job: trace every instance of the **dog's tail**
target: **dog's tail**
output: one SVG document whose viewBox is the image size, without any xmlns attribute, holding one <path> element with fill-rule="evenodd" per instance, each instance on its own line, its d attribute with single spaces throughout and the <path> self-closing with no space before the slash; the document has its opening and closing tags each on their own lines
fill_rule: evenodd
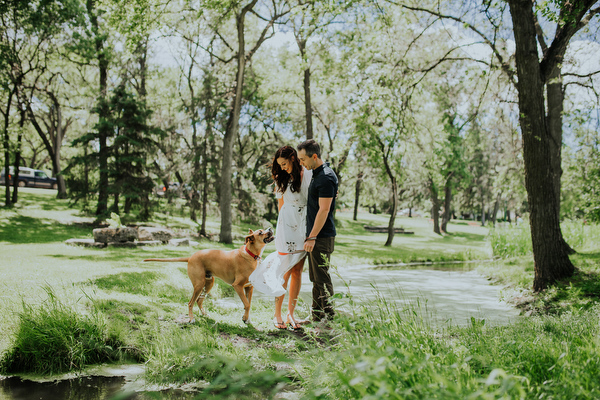
<svg viewBox="0 0 600 400">
<path fill-rule="evenodd" d="M 156 258 L 144 259 L 143 261 L 145 262 L 150 261 L 169 262 L 187 262 L 189 261 L 189 257 L 184 257 L 180 258 Z"/>
</svg>

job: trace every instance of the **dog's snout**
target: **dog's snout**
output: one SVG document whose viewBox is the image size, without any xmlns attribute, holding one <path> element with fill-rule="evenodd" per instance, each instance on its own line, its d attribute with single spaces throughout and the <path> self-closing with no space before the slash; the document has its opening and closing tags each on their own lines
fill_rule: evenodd
<svg viewBox="0 0 600 400">
<path fill-rule="evenodd" d="M 264 230 L 266 237 L 264 240 L 265 240 L 265 243 L 269 243 L 273 241 L 275 238 L 273 234 L 273 231 L 271 227 L 265 229 Z"/>
</svg>

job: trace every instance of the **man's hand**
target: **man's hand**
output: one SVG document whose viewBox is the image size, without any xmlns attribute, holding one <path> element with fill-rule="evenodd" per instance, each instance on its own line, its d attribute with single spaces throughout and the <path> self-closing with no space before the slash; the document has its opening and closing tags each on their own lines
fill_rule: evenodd
<svg viewBox="0 0 600 400">
<path fill-rule="evenodd" d="M 312 252 L 314 248 L 315 244 L 315 241 L 313 240 L 308 240 L 304 242 L 304 246 L 303 246 L 305 251 L 308 252 Z"/>
</svg>

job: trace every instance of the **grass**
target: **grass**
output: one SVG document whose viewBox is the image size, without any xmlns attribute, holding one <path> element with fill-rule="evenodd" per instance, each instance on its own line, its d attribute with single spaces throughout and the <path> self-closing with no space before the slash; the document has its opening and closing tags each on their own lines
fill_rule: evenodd
<svg viewBox="0 0 600 400">
<path fill-rule="evenodd" d="M 490 239 L 495 257 L 501 257 L 498 261 L 486 265 L 482 264 L 478 267 L 478 271 L 501 284 L 509 286 L 509 292 L 513 298 L 511 300 L 528 315 L 535 314 L 557 314 L 588 309 L 596 305 L 600 300 L 600 225 L 570 221 L 560 224 L 565 240 L 578 252 L 569 258 L 576 268 L 575 274 L 569 278 L 557 283 L 542 293 L 532 294 L 531 287 L 534 276 L 534 264 L 531 252 L 531 240 L 528 224 L 523 224 L 517 227 L 501 227 L 490 231 Z"/>
<path fill-rule="evenodd" d="M 22 311 L 18 314 L 19 320 L 19 327 L 15 335 L 13 346 L 3 357 L 0 364 L 0 374 L 24 372 L 43 374 L 53 374 L 75 370 L 81 370 L 88 365 L 121 360 L 123 355 L 121 351 L 122 344 L 119 339 L 109 334 L 107 327 L 101 315 L 95 312 L 89 315 L 82 315 L 70 307 L 61 302 L 54 294 L 51 288 L 47 288 L 48 299 L 39 307 L 35 307 L 25 304 Z"/>
<path fill-rule="evenodd" d="M 490 327 L 486 326 L 485 321 L 473 319 L 471 326 L 464 328 L 452 327 L 437 329 L 429 325 L 414 305 L 399 310 L 384 299 L 380 299 L 377 305 L 358 309 L 356 315 L 339 320 L 339 350 L 330 352 L 314 352 L 308 370 L 307 399 L 369 399 L 373 398 L 412 399 L 436 398 L 447 399 L 537 399 L 542 398 L 565 399 L 592 399 L 600 396 L 600 382 L 596 379 L 600 372 L 599 327 L 597 322 L 598 308 L 579 313 L 570 313 L 551 317 L 543 316 L 520 320 L 513 325 Z"/>
<path fill-rule="evenodd" d="M 563 229 L 567 240 L 580 252 L 571 258 L 580 272 L 541 294 L 530 293 L 534 265 L 526 250 L 526 227 L 489 230 L 460 221 L 449 224 L 450 235 L 436 236 L 428 219 L 399 218 L 397 224 L 415 235 L 396 235 L 392 247 L 382 246 L 388 235 L 366 232 L 363 225 L 387 225 L 386 216 L 363 214 L 354 222 L 349 213 L 338 212 L 338 235 L 332 261 L 343 276 L 343 266 L 360 264 L 489 259 L 495 254 L 496 261 L 479 265 L 478 271 L 505 286 L 506 299 L 516 299 L 528 316 L 505 326 L 493 326 L 481 318 L 472 318 L 470 326 L 434 325 L 420 300 L 395 301 L 392 297 L 366 303 L 345 293 L 338 301 L 345 306 L 330 330 L 307 329 L 302 333 L 275 330 L 271 324 L 272 302 L 258 298 L 252 299 L 252 326 L 241 323 L 241 307 L 230 287 L 218 281 L 206 304 L 210 317 L 197 318 L 194 324 L 184 323 L 191 288 L 184 264 L 142 263 L 143 258 L 185 256 L 196 250 L 168 246 L 128 249 L 119 248 L 93 249 L 64 246 L 63 239 L 91 236 L 91 218 L 69 208 L 67 202 L 53 199 L 50 191 L 31 189 L 21 191 L 21 201 L 13 210 L 0 209 L 0 250 L 3 254 L 0 283 L 0 355 L 5 368 L 28 351 L 24 343 L 40 342 L 42 346 L 33 352 L 48 358 L 44 348 L 58 345 L 44 341 L 73 342 L 71 354 L 79 356 L 43 370 L 46 359 L 32 358 L 20 369 L 45 375 L 71 368 L 80 369 L 91 363 L 119 360 L 125 355 L 145 364 L 145 381 L 159 385 L 186 385 L 201 388 L 196 398 L 272 398 L 277 394 L 307 399 L 430 398 L 459 399 L 507 399 L 518 398 L 591 399 L 599 397 L 598 305 L 600 258 L 598 227 L 568 222 Z M 193 231 L 194 225 L 173 206 L 155 217 L 154 224 Z M 241 246 L 241 237 L 250 226 L 235 226 L 236 241 L 231 247 L 205 241 L 198 247 L 230 249 Z M 41 339 L 33 335 L 29 321 L 44 327 Z M 298 313 L 306 316 L 310 305 L 300 301 Z M 213 219 L 208 228 L 215 234 L 219 226 Z"/>
</svg>

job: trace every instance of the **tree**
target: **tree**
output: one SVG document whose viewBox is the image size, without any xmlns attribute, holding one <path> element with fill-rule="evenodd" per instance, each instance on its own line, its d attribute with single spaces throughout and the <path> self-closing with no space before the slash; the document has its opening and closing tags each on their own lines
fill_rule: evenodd
<svg viewBox="0 0 600 400">
<path fill-rule="evenodd" d="M 258 0 L 233 1 L 223 5 L 212 3 L 206 5 L 217 11 L 220 15 L 220 20 L 225 21 L 230 17 L 235 18 L 235 44 L 231 45 L 226 39 L 227 35 L 219 31 L 223 26 L 215 27 L 215 34 L 224 41 L 225 46 L 234 54 L 228 59 L 217 57 L 222 61 L 226 63 L 234 60 L 236 65 L 235 76 L 232 91 L 230 110 L 223 141 L 222 166 L 221 170 L 220 201 L 221 220 L 220 233 L 220 243 L 232 243 L 232 179 L 233 149 L 234 141 L 239 133 L 239 124 L 243 101 L 246 66 L 263 43 L 274 34 L 274 24 L 290 11 L 285 1 L 275 2 L 269 5 L 261 4 L 261 9 L 257 6 Z M 249 15 L 255 16 L 258 21 L 264 21 L 264 25 L 257 34 L 251 46 L 247 46 L 248 35 L 246 23 Z M 259 11 L 266 11 L 270 13 L 268 17 L 260 16 Z"/>
<path fill-rule="evenodd" d="M 86 33 L 89 40 L 82 40 L 82 45 L 81 49 L 83 56 L 91 62 L 97 63 L 98 73 L 98 92 L 97 104 L 94 110 L 98 116 L 99 122 L 97 125 L 97 138 L 99 147 L 98 154 L 99 182 L 98 180 L 98 200 L 95 214 L 100 218 L 104 217 L 108 215 L 109 181 L 109 171 L 108 167 L 109 149 L 108 139 L 111 134 L 111 129 L 109 121 L 108 78 L 110 59 L 110 50 L 107 46 L 107 33 L 101 21 L 101 16 L 103 11 L 98 5 L 98 0 L 86 0 L 86 10 L 88 19 L 90 24 Z"/>
<path fill-rule="evenodd" d="M 57 5 L 47 1 L 30 1 L 26 2 L 13 0 L 3 2 L 0 6 L 0 65 L 5 72 L 0 78 L 2 92 L 6 96 L 1 111 L 4 119 L 3 130 L 3 139 L 5 162 L 5 173 L 8 177 L 10 161 L 10 141 L 9 128 L 13 114 L 13 105 L 17 109 L 20 127 L 18 137 L 17 150 L 20 148 L 27 109 L 32 101 L 35 94 L 36 83 L 40 81 L 48 69 L 49 61 L 56 51 L 55 41 L 65 28 L 70 27 L 78 12 L 78 5 L 74 2 L 64 2 Z M 5 203 L 7 207 L 17 200 L 17 193 L 15 188 L 13 199 L 10 198 L 10 188 L 7 184 L 5 192 Z M 15 162 L 15 173 L 18 174 L 18 168 L 20 161 L 18 150 Z M 57 161 L 56 157 L 52 157 L 54 167 Z M 55 173 L 60 172 L 60 168 L 53 168 Z"/>
<path fill-rule="evenodd" d="M 46 83 L 45 87 L 41 88 L 32 87 L 30 99 L 34 97 L 33 92 L 36 91 L 50 103 L 42 112 L 35 113 L 30 102 L 28 102 L 27 107 L 29 118 L 31 122 L 42 141 L 52 161 L 53 175 L 57 177 L 58 189 L 57 197 L 63 199 L 67 198 L 67 192 L 60 159 L 62 145 L 68 129 L 73 121 L 73 117 L 64 117 L 63 106 L 57 90 L 54 86 L 56 80 L 62 80 L 58 74 L 52 74 Z M 39 118 L 37 114 L 43 114 Z M 43 127 L 39 124 L 41 120 Z"/>
<path fill-rule="evenodd" d="M 536 261 L 536 276 L 534 280 L 534 291 L 542 290 L 554 281 L 571 275 L 575 268 L 564 254 L 572 252 L 562 236 L 559 223 L 561 162 L 563 89 L 558 86 L 561 81 L 561 66 L 570 40 L 600 12 L 600 8 L 591 9 L 598 1 L 590 0 L 571 2 L 547 2 L 537 8 L 550 19 L 548 25 L 554 24 L 554 38 L 550 46 L 546 45 L 540 23 L 534 11 L 534 3 L 529 0 L 512 0 L 508 2 L 512 21 L 512 28 L 516 44 L 516 73 L 496 40 L 503 24 L 504 3 L 495 4 L 484 2 L 484 18 L 488 21 L 487 31 L 468 19 L 467 12 L 459 16 L 445 14 L 441 11 L 419 6 L 402 6 L 412 10 L 428 13 L 442 19 L 454 21 L 479 37 L 489 46 L 498 66 L 516 85 L 519 95 L 519 106 L 525 165 L 526 185 L 531 210 L 532 236 L 537 235 L 534 246 L 534 257 Z M 541 204 L 548 190 L 553 191 L 552 200 Z M 546 207 L 551 203 L 556 217 L 549 218 Z M 538 54 L 538 43 L 543 51 L 542 58 Z M 471 11 L 480 12 L 477 4 Z M 546 113 L 546 98 L 550 109 Z M 533 228 L 534 219 L 537 226 Z"/>
<path fill-rule="evenodd" d="M 523 0 L 508 0 L 510 9 L 516 46 L 516 62 L 518 78 L 517 87 L 519 98 L 520 122 L 523 138 L 523 145 L 525 172 L 525 180 L 530 208 L 530 218 L 535 274 L 533 286 L 534 291 L 541 291 L 554 282 L 571 276 L 575 269 L 568 256 L 561 230 L 559 216 L 557 212 L 559 200 L 556 189 L 556 176 L 561 174 L 556 163 L 557 151 L 552 142 L 557 139 L 549 125 L 545 104 L 544 87 L 552 77 L 556 77 L 558 67 L 562 62 L 567 47 L 574 34 L 600 12 L 600 8 L 590 10 L 598 1 L 590 0 L 560 4 L 557 28 L 553 42 L 540 59 L 537 49 L 537 38 L 536 19 L 532 2 Z"/>
<path fill-rule="evenodd" d="M 301 61 L 303 68 L 303 83 L 305 114 L 306 125 L 305 126 L 305 136 L 307 140 L 314 138 L 313 113 L 313 109 L 311 93 L 311 62 L 307 47 L 308 41 L 317 33 L 324 30 L 328 26 L 333 23 L 340 13 L 344 12 L 348 8 L 351 3 L 344 3 L 342 7 L 338 4 L 333 4 L 329 1 L 312 0 L 307 2 L 299 1 L 299 6 L 294 10 L 296 11 L 290 19 L 295 39 L 300 53 Z"/>
</svg>

